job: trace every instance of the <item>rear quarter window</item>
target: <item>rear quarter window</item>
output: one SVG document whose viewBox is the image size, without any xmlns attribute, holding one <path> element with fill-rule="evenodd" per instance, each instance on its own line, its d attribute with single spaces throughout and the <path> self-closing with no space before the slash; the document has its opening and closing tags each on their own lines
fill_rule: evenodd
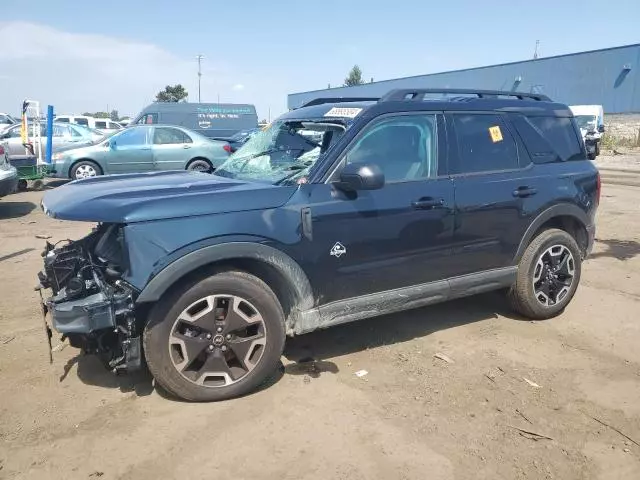
<svg viewBox="0 0 640 480">
<path fill-rule="evenodd" d="M 572 119 L 567 117 L 536 116 L 522 117 L 514 118 L 514 123 L 535 163 L 543 163 L 551 161 L 565 161 L 582 160 L 586 158 L 583 152 L 581 141 L 576 132 Z"/>
</svg>

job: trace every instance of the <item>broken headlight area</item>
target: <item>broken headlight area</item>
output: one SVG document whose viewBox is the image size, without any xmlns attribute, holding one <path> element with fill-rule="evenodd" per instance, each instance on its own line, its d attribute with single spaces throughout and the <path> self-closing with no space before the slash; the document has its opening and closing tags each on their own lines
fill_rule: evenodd
<svg viewBox="0 0 640 480">
<path fill-rule="evenodd" d="M 52 294 L 45 302 L 45 308 L 50 314 L 53 328 L 67 338 L 72 346 L 82 349 L 86 353 L 98 355 L 109 369 L 134 369 L 140 367 L 140 336 L 134 316 L 134 302 L 135 290 L 121 279 L 126 267 L 123 230 L 119 224 L 100 224 L 92 233 L 80 240 L 54 244 L 48 242 L 43 252 L 44 268 L 38 275 L 41 287 L 51 289 Z"/>
</svg>

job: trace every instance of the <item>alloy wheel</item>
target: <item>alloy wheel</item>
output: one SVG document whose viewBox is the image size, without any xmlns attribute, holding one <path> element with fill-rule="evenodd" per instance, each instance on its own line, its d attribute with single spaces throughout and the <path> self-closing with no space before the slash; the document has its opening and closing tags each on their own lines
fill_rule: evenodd
<svg viewBox="0 0 640 480">
<path fill-rule="evenodd" d="M 194 302 L 182 311 L 172 327 L 169 339 L 169 354 L 174 367 L 185 379 L 200 386 L 211 387 L 225 387 L 237 382 L 250 373 L 261 360 L 267 340 L 266 324 L 258 309 L 245 299 L 235 295 L 210 295 Z"/>
<path fill-rule="evenodd" d="M 90 165 L 85 164 L 78 166 L 76 170 L 75 175 L 77 179 L 81 179 L 86 178 L 93 177 L 97 176 L 97 172 L 95 168 Z"/>
<path fill-rule="evenodd" d="M 534 269 L 533 278 L 533 288 L 535 298 L 543 305 L 549 307 L 553 306 L 559 303 L 567 296 L 573 283 L 575 271 L 575 263 L 574 258 L 570 250 L 565 245 L 554 245 L 545 250 L 539 257 Z"/>
</svg>

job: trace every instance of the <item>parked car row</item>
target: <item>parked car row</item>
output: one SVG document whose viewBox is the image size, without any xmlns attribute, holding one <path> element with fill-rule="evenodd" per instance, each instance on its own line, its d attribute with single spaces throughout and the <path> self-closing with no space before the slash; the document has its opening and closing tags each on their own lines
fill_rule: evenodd
<svg viewBox="0 0 640 480">
<path fill-rule="evenodd" d="M 212 140 L 197 133 L 181 127 L 160 125 L 135 125 L 85 146 L 71 146 L 59 148 L 53 155 L 52 175 L 56 177 L 78 179 L 108 174 L 149 172 L 163 170 L 190 170 L 212 172 L 227 159 L 231 150 L 227 142 Z"/>
<path fill-rule="evenodd" d="M 78 125 L 70 124 L 54 123 L 53 128 L 52 143 L 54 152 L 60 148 L 72 145 L 74 146 L 85 145 L 102 139 L 106 136 L 98 131 Z M 21 134 L 21 125 L 18 123 L 7 128 L 4 132 L 0 134 L 0 143 L 4 143 L 10 157 L 17 157 L 26 155 L 30 155 L 27 148 L 23 144 Z M 46 137 L 47 135 L 46 124 L 42 123 L 40 127 L 40 136 L 42 143 L 42 153 L 46 156 Z M 32 142 L 33 152 L 37 152 L 38 148 L 37 139 Z"/>
<path fill-rule="evenodd" d="M 109 119 L 101 118 L 97 118 L 86 116 L 59 115 L 55 117 L 54 121 L 60 123 L 76 124 L 100 131 L 105 134 L 115 132 L 123 129 L 123 126 L 119 123 Z"/>
</svg>

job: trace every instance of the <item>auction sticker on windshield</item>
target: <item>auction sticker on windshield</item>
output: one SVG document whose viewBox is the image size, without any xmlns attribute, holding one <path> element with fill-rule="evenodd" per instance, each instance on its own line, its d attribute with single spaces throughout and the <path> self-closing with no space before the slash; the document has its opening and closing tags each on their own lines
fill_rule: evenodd
<svg viewBox="0 0 640 480">
<path fill-rule="evenodd" d="M 362 110 L 362 108 L 342 108 L 334 107 L 330 110 L 324 114 L 324 117 L 338 117 L 353 118 L 359 114 Z"/>
</svg>

